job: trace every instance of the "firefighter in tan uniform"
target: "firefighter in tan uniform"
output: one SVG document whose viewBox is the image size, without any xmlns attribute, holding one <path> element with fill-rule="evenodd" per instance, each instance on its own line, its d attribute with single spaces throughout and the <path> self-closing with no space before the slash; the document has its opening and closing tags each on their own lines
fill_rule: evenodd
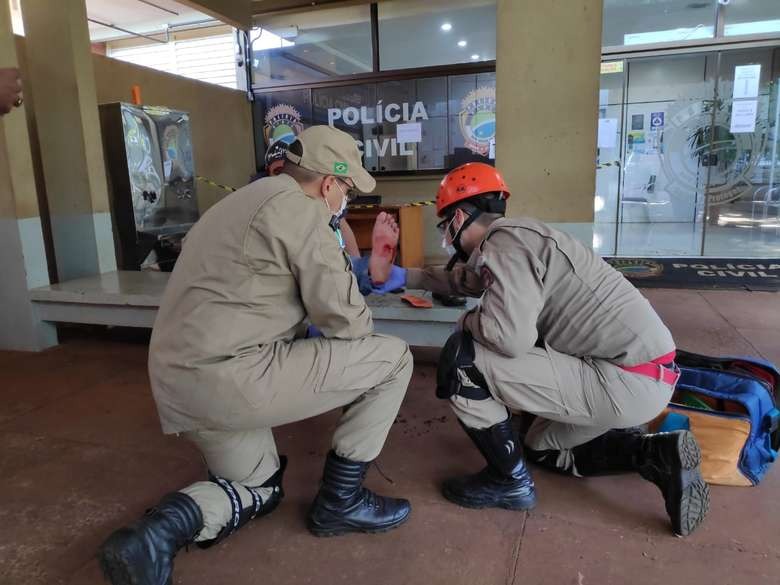
<svg viewBox="0 0 780 585">
<path fill-rule="evenodd" d="M 150 343 L 149 374 L 164 433 L 183 434 L 200 448 L 210 471 L 209 478 L 167 496 L 139 522 L 113 533 L 99 551 L 101 566 L 112 584 L 166 585 L 170 583 L 173 558 L 179 548 L 192 541 L 205 548 L 230 535 L 251 519 L 272 512 L 283 496 L 281 484 L 285 461 L 277 455 L 271 428 L 344 407 L 325 464 L 322 483 L 308 515 L 307 526 L 316 535 L 387 531 L 405 522 L 410 512 L 409 501 L 376 495 L 362 486 L 368 464 L 378 456 L 404 397 L 412 370 L 412 359 L 406 344 L 400 339 L 373 334 L 372 318 L 336 236 L 334 219 L 343 211 L 350 188 L 370 193 L 376 183 L 362 167 L 358 146 L 348 134 L 322 125 L 305 130 L 290 146 L 282 174 L 251 183 L 212 207 L 190 231 L 163 298 Z M 309 339 L 301 338 L 309 323 L 317 328 L 323 336 Z"/>
<path fill-rule="evenodd" d="M 521 448 L 524 441 L 526 456 L 542 465 L 577 476 L 634 471 L 661 488 L 675 534 L 687 535 L 702 521 L 708 508 L 709 490 L 699 472 L 700 452 L 689 431 L 648 435 L 630 429 L 654 419 L 669 401 L 678 375 L 674 362 L 675 346 L 672 337 L 650 305 L 624 277 L 573 238 L 536 220 L 503 218 L 509 190 L 498 172 L 488 164 L 470 163 L 451 171 L 443 180 L 436 199 L 445 245 L 455 248 L 449 267 L 407 271 L 407 287 L 482 298 L 480 304 L 461 318 L 458 331 L 447 341 L 438 366 L 437 395 L 450 399 L 457 417 L 489 464 L 481 473 L 446 481 L 442 491 L 448 499 L 466 507 L 533 508 L 536 498 L 534 483 L 525 464 Z M 537 416 L 523 438 L 517 435 L 509 417 L 519 412 Z"/>
</svg>

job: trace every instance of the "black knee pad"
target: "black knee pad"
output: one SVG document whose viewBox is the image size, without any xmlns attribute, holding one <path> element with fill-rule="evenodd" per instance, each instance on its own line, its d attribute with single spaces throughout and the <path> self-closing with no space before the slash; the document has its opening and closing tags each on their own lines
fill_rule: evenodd
<svg viewBox="0 0 780 585">
<path fill-rule="evenodd" d="M 248 507 L 243 507 L 239 493 L 229 480 L 214 475 L 209 472 L 209 480 L 219 486 L 226 494 L 230 502 L 231 510 L 231 516 L 226 525 L 214 539 L 196 543 L 201 548 L 207 548 L 225 539 L 250 521 L 254 519 L 268 514 L 276 508 L 283 497 L 282 478 L 288 459 L 284 456 L 280 456 L 280 467 L 260 488 L 272 488 L 273 492 L 264 503 L 256 487 L 243 486 L 249 493 L 252 499 L 252 504 Z"/>
<path fill-rule="evenodd" d="M 449 399 L 455 395 L 474 400 L 483 400 L 491 398 L 485 379 L 474 364 L 475 353 L 473 338 L 467 331 L 457 331 L 449 337 L 442 350 L 438 361 L 436 396 L 441 399 Z"/>
</svg>

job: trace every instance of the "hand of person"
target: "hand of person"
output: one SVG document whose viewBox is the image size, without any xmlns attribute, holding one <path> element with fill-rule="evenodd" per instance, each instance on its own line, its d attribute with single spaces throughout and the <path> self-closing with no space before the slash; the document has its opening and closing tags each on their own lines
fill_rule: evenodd
<svg viewBox="0 0 780 585">
<path fill-rule="evenodd" d="M 4 115 L 11 111 L 13 107 L 21 105 L 22 101 L 21 93 L 22 89 L 21 81 L 18 68 L 0 68 L 0 115 Z"/>
</svg>

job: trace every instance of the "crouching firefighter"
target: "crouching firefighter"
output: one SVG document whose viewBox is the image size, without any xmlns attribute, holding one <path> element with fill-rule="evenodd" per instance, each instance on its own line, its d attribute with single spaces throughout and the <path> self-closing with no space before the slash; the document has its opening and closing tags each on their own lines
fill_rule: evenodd
<svg viewBox="0 0 780 585">
<path fill-rule="evenodd" d="M 182 434 L 199 448 L 210 471 L 208 479 L 167 495 L 138 522 L 112 533 L 97 555 L 105 575 L 115 585 L 167 585 L 172 583 L 173 560 L 178 550 L 190 542 L 206 548 L 232 535 L 251 520 L 271 513 L 283 499 L 284 458 L 277 455 L 272 428 L 339 408 L 343 409 L 325 463 L 320 487 L 308 513 L 307 526 L 317 537 L 355 532 L 383 532 L 401 525 L 412 510 L 408 501 L 375 494 L 362 486 L 370 462 L 379 455 L 405 394 L 413 366 L 407 344 L 396 338 L 373 334 L 372 318 L 332 226 L 344 207 L 349 189 L 371 192 L 376 182 L 363 168 L 357 144 L 347 133 L 325 126 L 315 126 L 303 131 L 288 149 L 281 174 L 248 184 L 212 207 L 190 231 L 165 292 L 155 324 L 149 351 L 149 374 L 164 433 Z M 322 336 L 303 338 L 308 322 L 317 327 Z"/>
<path fill-rule="evenodd" d="M 408 269 L 406 285 L 440 293 L 482 297 L 481 303 L 461 317 L 458 331 L 449 338 L 440 357 L 436 394 L 449 400 L 461 424 L 488 464 L 480 473 L 445 481 L 443 496 L 465 507 L 498 507 L 516 510 L 532 509 L 536 502 L 535 486 L 523 455 L 540 465 L 567 474 L 582 476 L 634 471 L 660 488 L 674 533 L 687 536 L 703 521 L 709 505 L 709 488 L 700 475 L 700 451 L 690 431 L 646 435 L 631 429 L 656 417 L 669 401 L 678 375 L 673 338 L 650 305 L 624 277 L 573 238 L 534 219 L 504 217 L 509 191 L 499 172 L 483 163 L 469 163 L 450 172 L 441 183 L 436 202 L 444 246 L 453 248 L 449 268 Z M 534 421 L 521 438 L 510 418 L 516 412 Z"/>
</svg>

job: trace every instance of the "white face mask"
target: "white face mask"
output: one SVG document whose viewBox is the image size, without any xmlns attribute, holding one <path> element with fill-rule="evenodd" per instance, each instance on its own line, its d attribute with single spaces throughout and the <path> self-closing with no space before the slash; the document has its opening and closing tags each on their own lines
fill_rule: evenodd
<svg viewBox="0 0 780 585">
<path fill-rule="evenodd" d="M 331 211 L 334 217 L 340 217 L 344 212 L 347 206 L 348 200 L 347 194 L 343 190 L 341 186 L 339 181 L 337 179 L 336 184 L 338 187 L 340 192 L 342 193 L 343 197 L 340 208 L 336 213 Z"/>
<path fill-rule="evenodd" d="M 455 218 L 453 218 L 447 225 L 444 230 L 442 238 L 441 245 L 442 249 L 447 251 L 448 256 L 452 256 L 456 254 L 456 250 L 454 246 L 448 242 L 447 236 L 451 225 Z"/>
</svg>

